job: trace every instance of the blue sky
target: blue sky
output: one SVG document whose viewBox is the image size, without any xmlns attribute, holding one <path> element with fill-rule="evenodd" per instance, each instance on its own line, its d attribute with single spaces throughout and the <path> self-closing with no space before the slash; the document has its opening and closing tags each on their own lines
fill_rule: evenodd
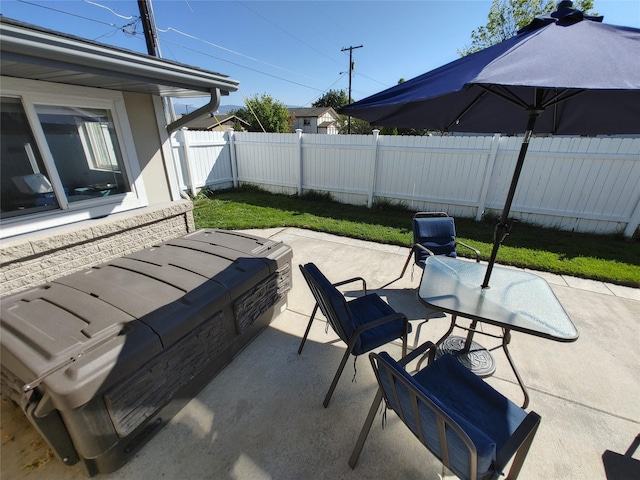
<svg viewBox="0 0 640 480">
<path fill-rule="evenodd" d="M 222 99 L 222 105 L 242 105 L 245 97 L 266 93 L 287 105 L 308 106 L 327 91 L 348 88 L 349 53 L 342 48 L 364 46 L 353 51 L 355 67 L 352 83 L 352 96 L 357 100 L 396 84 L 399 78 L 408 79 L 456 59 L 459 50 L 470 43 L 470 33 L 479 26 L 485 25 L 491 1 L 479 0 L 350 1 L 186 0 L 153 0 L 152 4 L 163 57 L 227 75 L 240 82 L 240 91 Z M 0 0 L 0 11 L 5 16 L 96 41 L 147 53 L 141 24 L 131 25 L 139 14 L 136 0 Z M 640 0 L 595 0 L 595 11 L 604 16 L 604 22 L 640 28 Z M 202 102 L 195 98 L 189 107 L 199 106 Z"/>
</svg>

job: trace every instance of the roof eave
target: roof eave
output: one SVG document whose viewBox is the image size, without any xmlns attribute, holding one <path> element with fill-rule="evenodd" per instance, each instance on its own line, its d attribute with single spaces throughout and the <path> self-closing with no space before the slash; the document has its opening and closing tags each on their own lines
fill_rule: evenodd
<svg viewBox="0 0 640 480">
<path fill-rule="evenodd" d="M 3 75 L 44 80 L 55 72 L 58 82 L 126 91 L 153 93 L 161 96 L 184 97 L 209 96 L 213 89 L 218 89 L 223 96 L 238 89 L 239 82 L 223 75 L 182 64 L 61 34 L 2 18 L 0 25 L 0 47 L 2 51 Z M 27 64 L 40 67 L 29 74 L 20 75 L 19 64 Z"/>
</svg>

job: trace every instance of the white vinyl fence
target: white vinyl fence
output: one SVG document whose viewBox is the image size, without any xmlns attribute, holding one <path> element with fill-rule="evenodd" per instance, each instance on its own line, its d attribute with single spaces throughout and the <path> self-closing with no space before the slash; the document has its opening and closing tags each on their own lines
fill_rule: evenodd
<svg viewBox="0 0 640 480">
<path fill-rule="evenodd" d="M 521 136 L 401 136 L 363 135 L 285 134 L 236 132 L 208 132 L 181 130 L 172 137 L 176 169 L 181 188 L 195 194 L 202 186 L 216 189 L 229 188 L 244 183 L 254 184 L 272 192 L 298 194 L 310 191 L 328 192 L 337 200 L 345 203 L 370 206 L 377 200 L 407 204 L 413 210 L 445 211 L 454 216 L 480 218 L 487 214 L 499 214 L 505 200 L 522 140 Z M 584 232 L 607 233 L 621 232 L 628 237 L 634 234 L 640 221 L 640 137 L 601 137 L 595 138 L 551 136 L 532 138 L 511 210 L 511 217 L 541 225 Z"/>
</svg>

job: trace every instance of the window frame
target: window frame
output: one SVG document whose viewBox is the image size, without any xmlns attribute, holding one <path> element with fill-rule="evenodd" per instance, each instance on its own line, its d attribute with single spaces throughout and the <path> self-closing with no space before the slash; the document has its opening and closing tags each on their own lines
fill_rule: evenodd
<svg viewBox="0 0 640 480">
<path fill-rule="evenodd" d="M 145 191 L 123 94 L 118 91 L 66 85 L 9 77 L 0 77 L 2 84 L 2 96 L 20 99 L 44 163 L 51 177 L 50 180 L 59 205 L 58 209 L 2 219 L 0 238 L 8 237 L 103 216 L 149 205 Z M 129 182 L 130 192 L 73 202 L 67 200 L 54 160 L 36 111 L 36 105 L 104 109 L 110 112 L 122 158 L 122 166 Z"/>
</svg>

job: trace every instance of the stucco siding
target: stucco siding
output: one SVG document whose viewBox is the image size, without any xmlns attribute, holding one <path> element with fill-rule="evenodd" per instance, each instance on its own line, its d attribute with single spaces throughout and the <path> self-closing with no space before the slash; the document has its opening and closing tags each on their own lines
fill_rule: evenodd
<svg viewBox="0 0 640 480">
<path fill-rule="evenodd" d="M 138 161 L 149 205 L 170 201 L 171 197 L 162 151 L 159 147 L 162 143 L 159 135 L 157 122 L 152 97 L 147 95 L 123 92 L 127 113 L 131 127 Z"/>
</svg>

